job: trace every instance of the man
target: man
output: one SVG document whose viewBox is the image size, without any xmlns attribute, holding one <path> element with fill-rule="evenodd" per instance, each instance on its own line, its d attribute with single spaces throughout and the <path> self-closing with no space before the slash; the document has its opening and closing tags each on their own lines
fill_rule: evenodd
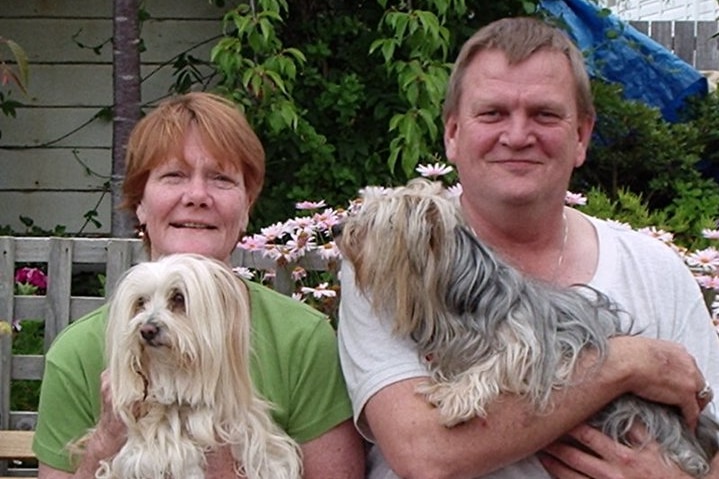
<svg viewBox="0 0 719 479">
<path fill-rule="evenodd" d="M 463 191 L 460 201 L 466 219 L 480 239 L 527 276 L 564 286 L 585 283 L 608 294 L 633 316 L 644 336 L 611 339 L 609 356 L 597 376 L 587 377 L 578 372 L 578 384 L 554 395 L 554 406 L 548 414 L 535 415 L 525 400 L 506 395 L 488 409 L 487 419 L 476 419 L 452 428 L 440 427 L 436 412 L 413 388 L 428 375 L 412 344 L 393 337 L 388 322 L 373 316 L 367 299 L 357 293 L 350 265 L 343 265 L 339 330 L 341 360 L 361 433 L 376 444 L 370 452 L 370 478 L 473 478 L 487 475 L 494 478 L 550 478 L 535 454 L 578 425 L 614 398 L 626 392 L 680 407 L 691 424 L 706 403 L 697 396 L 705 385 L 719 382 L 719 346 L 697 285 L 678 257 L 661 243 L 637 233 L 622 231 L 563 206 L 572 170 L 583 164 L 595 119 L 590 90 L 582 56 L 562 32 L 534 18 L 508 18 L 483 27 L 463 47 L 454 66 L 444 105 L 445 146 L 448 159 L 456 165 Z M 575 473 L 569 468 L 596 476 L 619 472 L 611 461 L 598 458 L 591 471 L 564 446 L 556 445 L 547 450 L 557 459 L 545 458 L 553 474 Z M 620 472 L 641 477 L 638 467 L 650 467 L 653 477 L 684 477 L 677 468 L 662 463 L 651 446 L 619 464 L 633 469 Z M 587 439 L 586 430 L 576 430 L 578 440 Z"/>
</svg>

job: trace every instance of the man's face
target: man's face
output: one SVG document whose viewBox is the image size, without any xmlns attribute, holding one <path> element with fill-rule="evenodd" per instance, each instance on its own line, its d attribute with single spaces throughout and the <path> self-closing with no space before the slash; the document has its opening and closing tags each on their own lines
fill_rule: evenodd
<svg viewBox="0 0 719 479">
<path fill-rule="evenodd" d="M 445 148 L 448 159 L 456 165 L 464 191 L 472 198 L 518 205 L 527 204 L 552 198 L 564 197 L 572 171 L 583 163 L 593 124 L 593 118 L 580 118 L 578 114 L 575 84 L 568 59 L 560 52 L 540 50 L 519 64 L 509 65 L 504 54 L 496 49 L 478 52 L 468 66 L 462 81 L 462 94 L 455 112 L 447 118 L 445 129 Z"/>
</svg>

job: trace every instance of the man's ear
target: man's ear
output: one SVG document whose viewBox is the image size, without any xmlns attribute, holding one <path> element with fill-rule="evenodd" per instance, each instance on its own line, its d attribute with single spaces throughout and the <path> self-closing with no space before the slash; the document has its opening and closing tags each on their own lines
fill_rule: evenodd
<svg viewBox="0 0 719 479">
<path fill-rule="evenodd" d="M 447 119 L 444 126 L 444 143 L 445 155 L 450 162 L 453 163 L 456 156 L 456 137 L 458 126 L 456 119 L 452 114 Z"/>
<path fill-rule="evenodd" d="M 585 162 L 589 145 L 592 135 L 593 129 L 595 122 L 595 117 L 593 115 L 585 117 L 578 122 L 578 131 L 577 129 L 578 141 L 574 168 L 580 167 Z"/>
</svg>

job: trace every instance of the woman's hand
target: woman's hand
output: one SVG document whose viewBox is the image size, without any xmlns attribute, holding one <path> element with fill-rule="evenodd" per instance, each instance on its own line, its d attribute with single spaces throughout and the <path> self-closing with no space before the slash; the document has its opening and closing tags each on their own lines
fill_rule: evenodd
<svg viewBox="0 0 719 479">
<path fill-rule="evenodd" d="M 96 451 L 103 451 L 103 455 L 97 457 L 106 458 L 115 455 L 125 443 L 127 438 L 127 429 L 125 425 L 118 416 L 114 414 L 113 410 L 112 395 L 110 384 L 109 370 L 104 370 L 101 376 L 101 396 L 102 400 L 101 413 L 95 432 L 90 440 L 92 445 L 94 441 L 93 450 L 96 446 Z"/>
<path fill-rule="evenodd" d="M 676 465 L 665 460 L 656 442 L 650 441 L 644 448 L 631 448 L 618 443 L 598 430 L 587 425 L 580 425 L 568 433 L 565 439 L 558 441 L 544 449 L 539 455 L 540 460 L 549 474 L 558 479 L 576 479 L 580 478 L 605 479 L 621 478 L 626 479 L 691 479 L 691 477 L 679 469 Z M 642 429 L 634 427 L 630 433 L 630 440 L 640 442 L 642 438 Z"/>
<path fill-rule="evenodd" d="M 45 479 L 84 478 L 94 477 L 100 466 L 101 461 L 108 460 L 117 454 L 127 440 L 127 428 L 120 418 L 115 415 L 113 411 L 109 374 L 106 369 L 101 375 L 101 412 L 97 425 L 87 435 L 71 446 L 72 453 L 79 455 L 80 461 L 74 474 L 64 472 L 41 463 L 38 470 L 38 478 Z"/>
<path fill-rule="evenodd" d="M 243 479 L 247 476 L 241 475 L 237 475 L 237 471 L 240 466 L 235 463 L 230 446 L 223 446 L 215 450 L 209 451 L 206 455 L 207 464 L 205 470 L 205 477 L 208 479 L 215 479 L 230 478 Z"/>
</svg>

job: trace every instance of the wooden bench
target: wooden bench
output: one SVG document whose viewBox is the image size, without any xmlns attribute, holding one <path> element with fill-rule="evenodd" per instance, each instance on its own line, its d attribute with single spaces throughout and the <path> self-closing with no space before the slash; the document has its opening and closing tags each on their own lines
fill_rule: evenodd
<svg viewBox="0 0 719 479">
<path fill-rule="evenodd" d="M 0 320 L 29 319 L 44 322 L 44 351 L 46 351 L 58 333 L 72 321 L 101 306 L 112 291 L 118 279 L 129 267 L 147 259 L 141 241 L 136 239 L 86 238 L 28 238 L 0 236 Z M 38 473 L 36 469 L 16 468 L 13 461 L 33 458 L 30 446 L 37 418 L 37 411 L 13 411 L 10 407 L 10 387 L 13 380 L 41 380 L 44 364 L 44 354 L 30 355 L 12 354 L 12 336 L 0 334 L 0 479 Z M 231 260 L 233 266 L 243 266 L 260 270 L 275 270 L 273 288 L 285 294 L 292 294 L 294 287 L 291 274 L 297 264 L 309 270 L 326 271 L 330 265 L 316 254 L 311 254 L 294 263 L 279 265 L 259 252 L 249 252 L 238 248 L 233 252 Z M 14 294 L 14 277 L 16 269 L 26 264 L 41 265 L 47 272 L 48 286 L 45 296 L 23 296 Z M 72 294 L 73 273 L 88 271 L 105 274 L 105 297 L 76 296 Z"/>
<path fill-rule="evenodd" d="M 32 431 L 22 431 L 6 430 L 0 432 L 0 459 L 9 463 L 4 473 L 9 475 L 1 476 L 0 479 L 7 479 L 11 477 L 36 477 L 36 469 L 26 469 L 24 470 L 13 467 L 13 461 L 23 460 L 28 461 L 34 460 L 34 455 L 31 448 L 33 433 Z M 32 474 L 24 476 L 21 474 Z"/>
</svg>

